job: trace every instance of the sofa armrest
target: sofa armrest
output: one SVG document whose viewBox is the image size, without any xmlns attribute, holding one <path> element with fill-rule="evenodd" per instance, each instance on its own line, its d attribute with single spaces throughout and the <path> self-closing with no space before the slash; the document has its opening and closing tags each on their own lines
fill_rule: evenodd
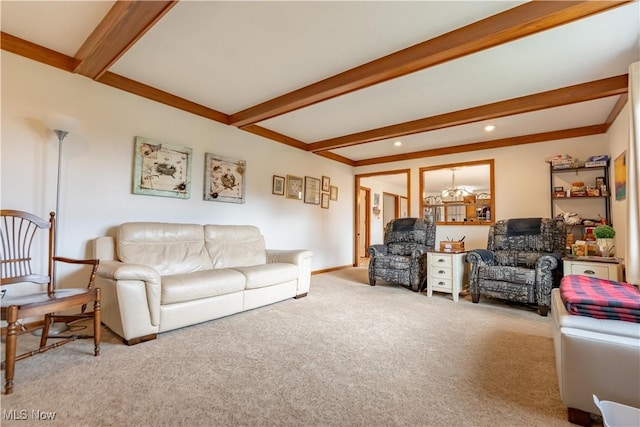
<svg viewBox="0 0 640 427">
<path fill-rule="evenodd" d="M 311 267 L 311 263 L 313 252 L 308 250 L 281 250 L 267 249 L 266 251 L 267 263 L 291 263 L 298 266 L 298 282 L 296 295 L 301 296 L 306 295 L 308 292 L 310 287 Z"/>
<path fill-rule="evenodd" d="M 146 297 L 146 305 L 150 315 L 152 325 L 158 325 L 160 321 L 161 283 L 161 276 L 156 270 L 149 266 L 138 264 L 129 264 L 118 261 L 108 260 L 100 263 L 98 267 L 97 276 L 112 282 L 117 286 L 119 281 L 128 283 L 137 282 L 144 286 Z"/>
<path fill-rule="evenodd" d="M 313 253 L 308 250 L 281 250 L 267 249 L 266 251 L 267 263 L 290 263 L 294 264 L 299 265 L 304 262 L 305 259 L 312 257 Z"/>
</svg>

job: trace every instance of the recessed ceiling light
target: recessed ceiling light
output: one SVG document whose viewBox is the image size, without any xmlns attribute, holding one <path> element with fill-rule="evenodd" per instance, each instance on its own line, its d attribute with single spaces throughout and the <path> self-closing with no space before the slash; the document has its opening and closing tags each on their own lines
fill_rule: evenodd
<svg viewBox="0 0 640 427">
<path fill-rule="evenodd" d="M 395 141 L 393 145 L 397 147 L 401 146 L 402 144 L 402 142 L 398 140 L 399 141 Z"/>
<path fill-rule="evenodd" d="M 493 130 L 497 127 L 494 125 L 488 125 L 484 127 L 484 130 L 488 132 L 494 131 Z"/>
</svg>

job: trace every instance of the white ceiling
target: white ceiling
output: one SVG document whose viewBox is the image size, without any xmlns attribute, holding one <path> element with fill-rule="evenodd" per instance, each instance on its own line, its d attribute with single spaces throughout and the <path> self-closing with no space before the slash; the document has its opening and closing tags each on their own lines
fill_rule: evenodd
<svg viewBox="0 0 640 427">
<path fill-rule="evenodd" d="M 527 3 L 507 1 L 258 1 L 182 1 L 171 8 L 109 68 L 111 72 L 229 115 L 490 16 Z M 256 123 L 260 126 L 306 144 L 383 127 L 625 74 L 630 63 L 640 60 L 640 9 L 637 1 L 586 18 L 415 72 Z M 605 123 L 619 96 L 611 97 L 388 139 L 330 150 L 353 164 L 367 159 Z M 73 58 L 115 2 L 110 1 L 1 1 L 1 31 Z M 498 127 L 491 134 L 481 130 L 489 121 Z M 404 143 L 400 148 L 391 144 L 398 139 Z"/>
</svg>

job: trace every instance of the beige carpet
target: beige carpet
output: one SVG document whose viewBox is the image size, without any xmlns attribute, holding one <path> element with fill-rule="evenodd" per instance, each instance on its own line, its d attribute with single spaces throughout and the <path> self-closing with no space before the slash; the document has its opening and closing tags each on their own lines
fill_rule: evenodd
<svg viewBox="0 0 640 427">
<path fill-rule="evenodd" d="M 2 396 L 2 425 L 117 426 L 569 426 L 558 391 L 549 318 L 544 318 L 527 308 L 484 300 L 474 305 L 466 297 L 454 304 L 450 295 L 436 294 L 431 298 L 394 285 L 368 286 L 366 268 L 356 268 L 313 276 L 309 297 L 291 300 L 161 335 L 157 340 L 128 348 L 105 329 L 101 357 L 93 358 L 91 341 L 79 341 L 17 363 L 14 395 Z M 55 420 L 46 422 L 34 419 L 38 412 L 55 412 Z M 28 420 L 11 422 L 11 416 Z"/>
</svg>

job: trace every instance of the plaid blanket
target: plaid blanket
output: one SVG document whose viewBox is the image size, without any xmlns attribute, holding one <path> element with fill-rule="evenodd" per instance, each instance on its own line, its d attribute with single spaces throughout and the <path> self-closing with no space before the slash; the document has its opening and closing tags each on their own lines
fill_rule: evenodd
<svg viewBox="0 0 640 427">
<path fill-rule="evenodd" d="M 640 290 L 632 284 L 601 279 L 580 275 L 571 275 L 561 278 L 560 291 L 561 298 L 568 311 L 573 314 L 588 316 L 601 319 L 612 319 L 640 323 Z"/>
</svg>

